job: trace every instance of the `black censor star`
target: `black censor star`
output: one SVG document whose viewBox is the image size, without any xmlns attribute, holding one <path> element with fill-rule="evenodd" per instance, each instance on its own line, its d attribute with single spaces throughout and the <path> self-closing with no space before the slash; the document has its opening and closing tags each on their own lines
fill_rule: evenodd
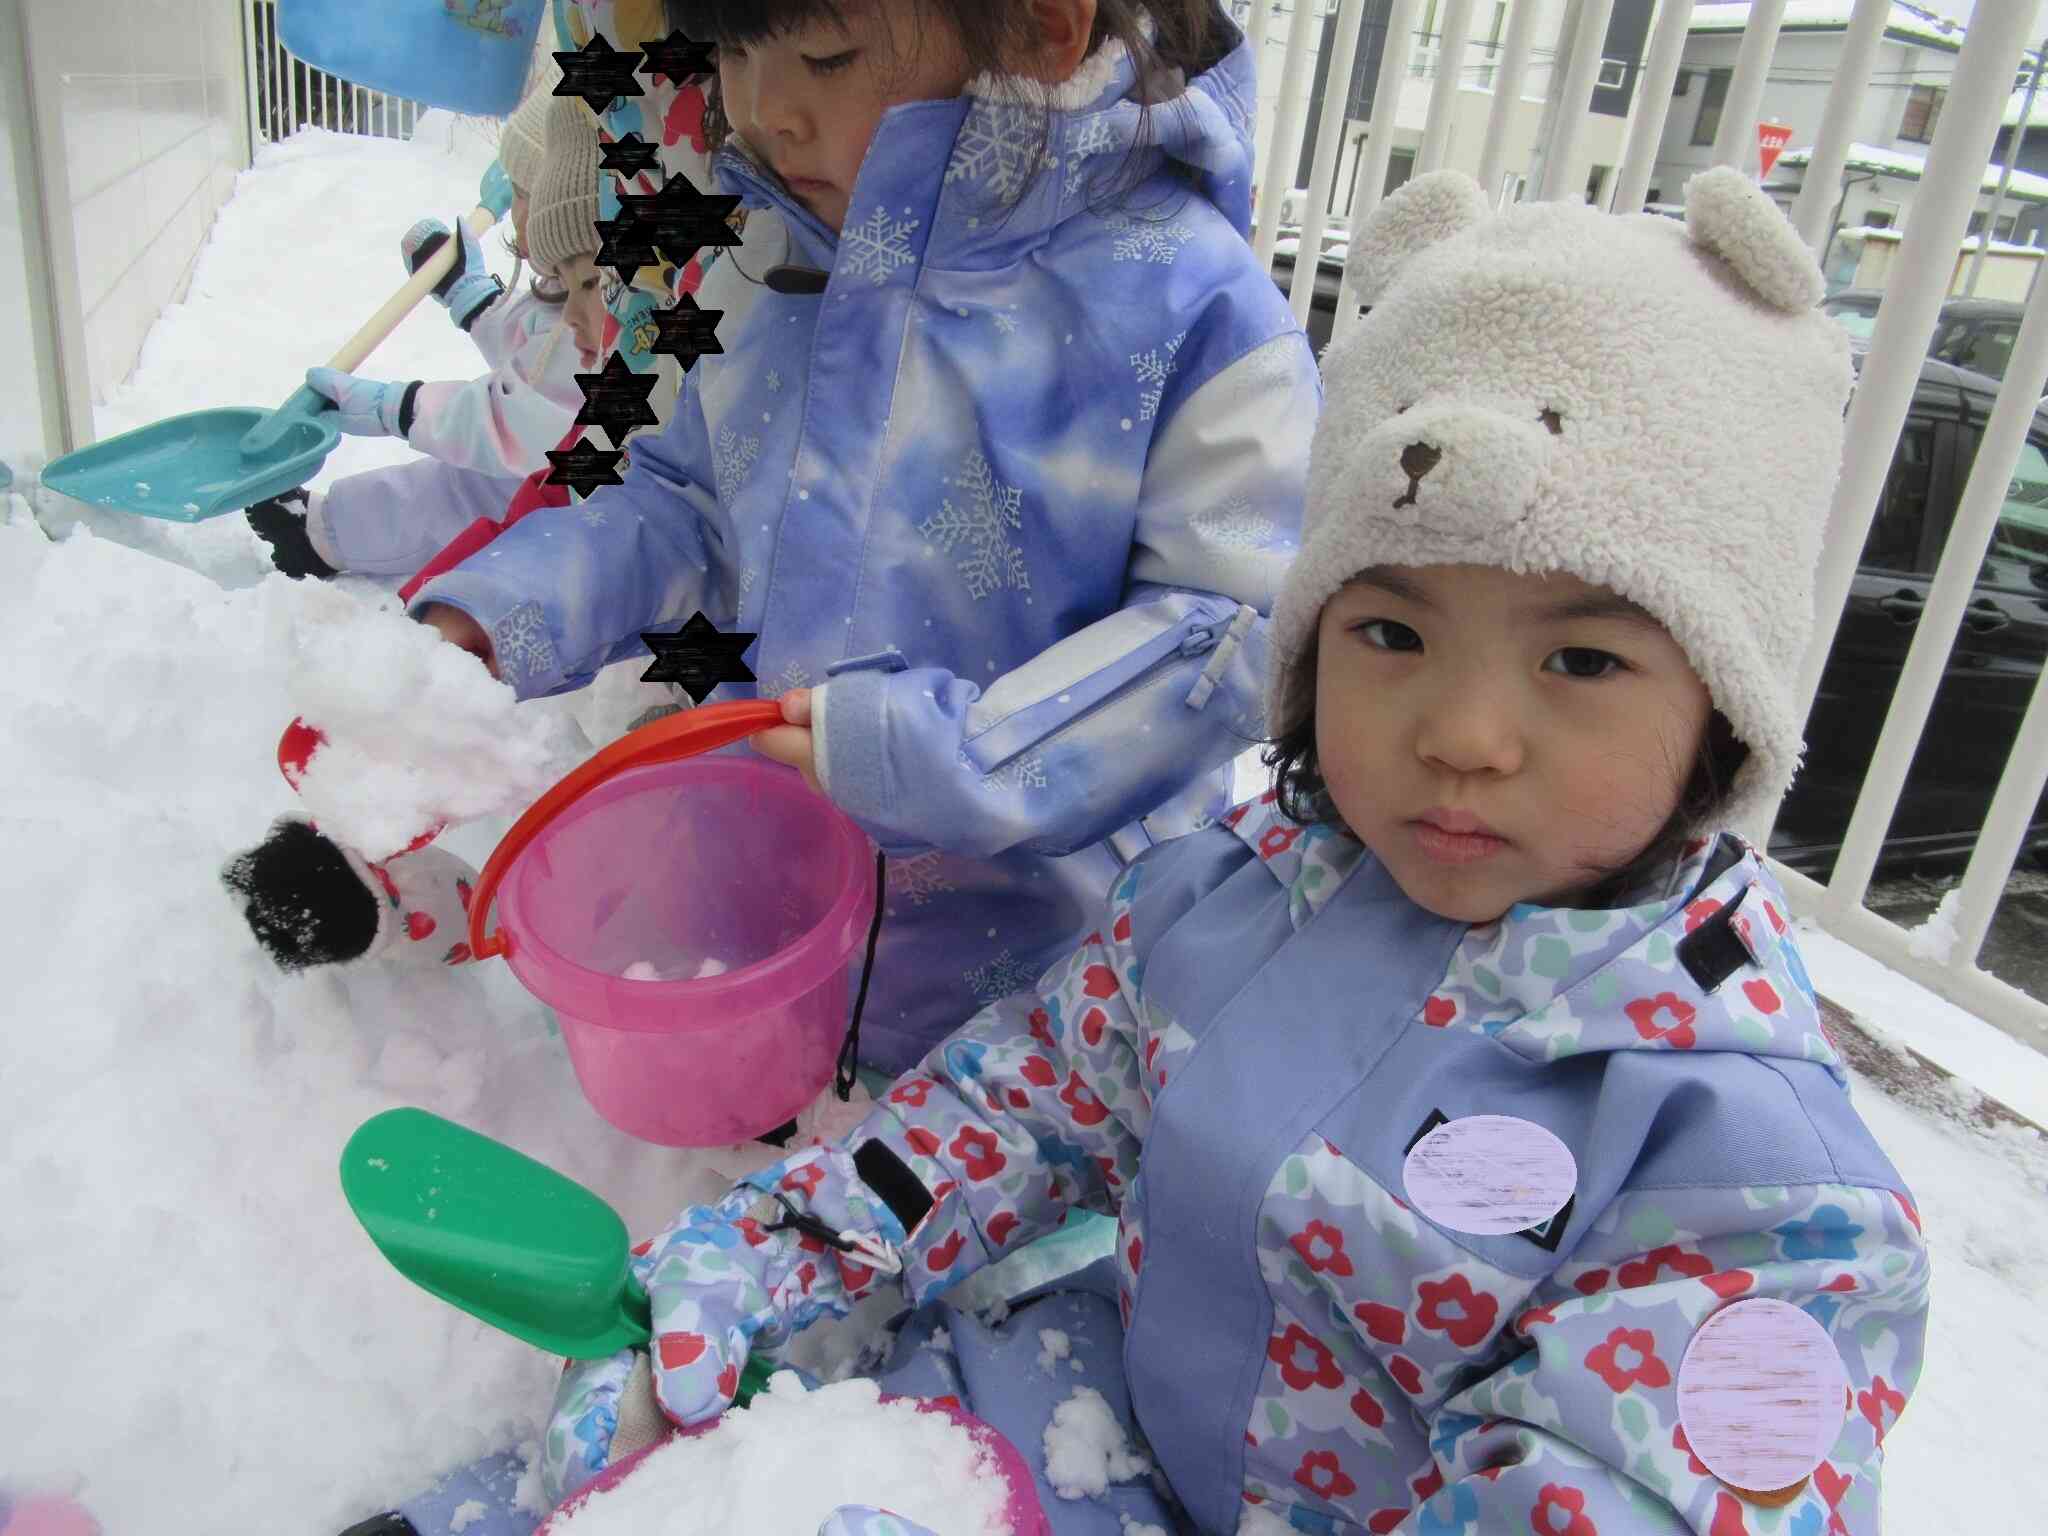
<svg viewBox="0 0 2048 1536">
<path fill-rule="evenodd" d="M 721 634 L 700 610 L 675 633 L 643 633 L 641 637 L 657 658 L 641 679 L 648 683 L 678 683 L 698 706 L 716 687 L 725 682 L 753 682 L 757 678 L 741 659 L 743 652 L 759 637 L 754 633 Z"/>
<path fill-rule="evenodd" d="M 654 167 L 658 158 L 658 147 L 641 139 L 638 134 L 629 132 L 622 138 L 601 145 L 601 169 L 628 177 L 640 174 Z"/>
<path fill-rule="evenodd" d="M 686 373 L 702 355 L 722 354 L 724 349 L 714 333 L 725 311 L 701 308 L 691 296 L 683 295 L 670 307 L 654 311 L 652 317 L 657 329 L 657 339 L 648 347 L 652 354 L 677 356 L 682 371 Z"/>
<path fill-rule="evenodd" d="M 657 259 L 654 247 L 637 217 L 623 208 L 616 218 L 595 220 L 593 226 L 599 234 L 601 243 L 594 265 L 615 270 L 623 280 L 630 281 L 640 268 L 654 264 Z"/>
<path fill-rule="evenodd" d="M 601 116 L 617 96 L 645 96 L 645 89 L 634 76 L 642 53 L 638 49 L 622 52 L 613 48 L 603 34 L 598 33 L 580 50 L 553 53 L 565 76 L 554 88 L 553 95 L 581 97 L 594 113 Z"/>
<path fill-rule="evenodd" d="M 664 77 L 679 86 L 691 79 L 716 73 L 715 45 L 696 42 L 677 29 L 660 41 L 644 45 L 645 62 L 638 71 L 653 77 Z"/>
<path fill-rule="evenodd" d="M 648 398 L 658 376 L 654 372 L 636 373 L 616 351 L 612 353 L 598 372 L 573 375 L 586 400 L 575 419 L 575 425 L 593 425 L 603 429 L 615 444 L 621 442 L 633 427 L 658 425 L 658 418 Z"/>
<path fill-rule="evenodd" d="M 598 486 L 623 484 L 616 468 L 624 455 L 620 449 L 602 450 L 586 438 L 580 436 L 570 450 L 548 450 L 546 456 L 553 468 L 545 484 L 566 486 L 586 499 Z"/>
<path fill-rule="evenodd" d="M 702 194 L 682 173 L 671 173 L 657 193 L 620 195 L 620 219 L 637 220 L 638 230 L 669 264 L 681 266 L 705 246 L 734 247 L 742 244 L 742 237 L 728 222 L 741 201 L 737 195 Z"/>
</svg>

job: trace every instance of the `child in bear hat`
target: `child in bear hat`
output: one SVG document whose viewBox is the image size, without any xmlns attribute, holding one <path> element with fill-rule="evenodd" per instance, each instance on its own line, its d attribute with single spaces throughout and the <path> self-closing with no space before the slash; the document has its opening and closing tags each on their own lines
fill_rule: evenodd
<svg viewBox="0 0 2048 1536">
<path fill-rule="evenodd" d="M 1269 719 L 1276 790 L 1131 865 L 1080 950 L 934 1048 L 846 1141 L 796 1154 L 634 1250 L 657 1335 L 650 1353 L 571 1365 L 544 1445 L 552 1486 L 576 1486 L 618 1453 L 613 1427 L 659 1409 L 684 1426 L 719 1412 L 745 1359 L 885 1284 L 919 1307 L 879 1376 L 884 1391 L 953 1395 L 1023 1448 L 1038 1445 L 1074 1384 L 1018 1370 L 1049 1301 L 995 1325 L 949 1309 L 941 1294 L 1085 1206 L 1117 1214 L 1115 1254 L 1067 1283 L 1057 1311 L 1078 1372 L 1159 1474 L 1082 1500 L 1044 1499 L 1061 1536 L 1112 1536 L 1133 1521 L 1205 1532 L 1877 1533 L 1882 1445 L 1919 1378 L 1927 1317 L 1928 1256 L 1910 1193 L 1853 1109 L 1771 874 L 1743 836 L 1790 781 L 1801 747 L 1792 682 L 1811 631 L 1814 565 L 1839 459 L 1850 370 L 1841 333 L 1815 310 L 1822 278 L 1791 227 L 1742 176 L 1716 169 L 1690 184 L 1686 224 L 1549 203 L 1491 215 L 1477 185 L 1455 173 L 1421 177 L 1383 204 L 1354 245 L 1375 309 L 1327 358 L 1304 544 L 1277 602 Z M 764 1191 L 841 1229 L 844 1254 L 759 1224 Z"/>
</svg>

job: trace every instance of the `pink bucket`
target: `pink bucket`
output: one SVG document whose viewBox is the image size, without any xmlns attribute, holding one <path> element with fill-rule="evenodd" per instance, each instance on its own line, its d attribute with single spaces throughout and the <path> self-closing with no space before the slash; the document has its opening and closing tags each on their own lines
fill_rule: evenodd
<svg viewBox="0 0 2048 1536">
<path fill-rule="evenodd" d="M 748 1139 L 789 1121 L 829 1084 L 847 1023 L 848 969 L 873 920 L 875 893 L 871 844 L 857 826 L 789 770 L 760 759 L 693 755 L 777 722 L 777 705 L 749 701 L 685 712 L 634 732 L 569 775 L 523 817 L 489 860 L 471 904 L 471 943 L 476 955 L 502 953 L 526 988 L 556 1011 L 575 1072 L 590 1102 L 607 1120 L 636 1137 L 672 1146 L 721 1146 Z M 503 931 L 487 938 L 481 932 L 495 893 Z M 628 979 L 627 971 L 648 968 L 663 979 Z M 724 971 L 698 978 L 710 960 Z"/>
<path fill-rule="evenodd" d="M 993 1454 L 1008 1492 L 1006 1514 L 1013 1536 L 1052 1536 L 1052 1530 L 1039 1499 L 1033 1473 L 1007 1437 L 947 1399 L 919 1399 L 920 1411 L 943 1413 L 968 1430 L 976 1441 Z M 593 1481 L 564 1501 L 535 1532 L 535 1536 L 553 1536 L 558 1517 L 571 1513 L 596 1494 L 614 1486 L 631 1474 L 641 1461 L 668 1441 L 662 1441 L 632 1454 L 598 1475 Z M 671 1438 L 688 1438 L 709 1432 L 717 1424 L 716 1420 L 676 1432 Z M 884 1393 L 883 1402 L 902 1400 Z"/>
</svg>

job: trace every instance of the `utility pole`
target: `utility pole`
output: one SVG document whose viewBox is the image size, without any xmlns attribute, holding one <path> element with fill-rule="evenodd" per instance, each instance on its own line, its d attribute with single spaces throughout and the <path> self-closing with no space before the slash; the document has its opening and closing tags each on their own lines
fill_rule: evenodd
<svg viewBox="0 0 2048 1536">
<path fill-rule="evenodd" d="M 2048 50 L 2048 40 L 2034 52 L 2031 62 L 2027 86 L 2019 117 L 2008 139 L 2002 168 L 1989 215 L 1979 237 L 1965 280 L 1964 297 L 1974 297 L 1989 246 L 1995 236 L 2004 201 L 2029 123 L 2041 80 L 2044 50 Z"/>
</svg>

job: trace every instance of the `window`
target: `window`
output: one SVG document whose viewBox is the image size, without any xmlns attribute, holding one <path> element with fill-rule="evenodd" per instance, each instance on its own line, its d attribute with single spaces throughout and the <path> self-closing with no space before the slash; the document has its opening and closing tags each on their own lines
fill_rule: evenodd
<svg viewBox="0 0 2048 1536">
<path fill-rule="evenodd" d="M 1703 87 L 1700 107 L 1691 140 L 1693 146 L 1711 146 L 1715 141 L 1723 108 L 1732 77 L 1732 69 L 1716 69 L 1708 72 Z"/>
<path fill-rule="evenodd" d="M 1943 349 L 1935 354 L 1942 361 L 2002 380 L 2008 366 L 2017 333 L 2017 322 L 1999 321 L 1979 321 L 1955 327 L 1956 334 L 1943 333 L 1942 341 Z"/>
<path fill-rule="evenodd" d="M 1910 142 L 1927 143 L 1931 142 L 1946 93 L 1944 88 L 1927 85 L 1911 86 L 1898 134 L 1899 139 Z"/>
<path fill-rule="evenodd" d="M 1585 199 L 1588 204 L 1595 207 L 1604 207 L 1603 194 L 1603 187 L 1613 167 L 1603 165 L 1593 165 L 1585 190 Z"/>
<path fill-rule="evenodd" d="M 1676 74 L 1672 95 L 1675 99 L 1688 95 L 1691 87 L 1693 71 L 1682 69 Z"/>
<path fill-rule="evenodd" d="M 1507 8 L 1507 0 L 1496 0 L 1489 33 L 1484 43 L 1484 61 L 1478 68 L 1478 84 L 1481 89 L 1489 91 L 1493 89 L 1497 71 L 1497 63 Z"/>
<path fill-rule="evenodd" d="M 1934 438 L 1931 423 L 1909 422 L 1902 434 L 1862 556 L 1863 566 L 1902 572 L 1920 572 L 1926 569 L 1921 558 L 1932 467 Z"/>
<path fill-rule="evenodd" d="M 1601 62 L 1596 88 L 1610 90 L 1620 89 L 1627 83 L 1628 61 L 1604 58 Z"/>
<path fill-rule="evenodd" d="M 1998 522 L 1980 581 L 1996 586 L 2048 588 L 2048 457 L 2038 442 L 2026 441 L 2006 493 L 2005 505 Z"/>
<path fill-rule="evenodd" d="M 1863 225 L 1868 228 L 1879 229 L 1888 229 L 1894 227 L 1899 211 L 1898 204 L 1876 204 L 1867 210 L 1863 217 Z"/>
</svg>

